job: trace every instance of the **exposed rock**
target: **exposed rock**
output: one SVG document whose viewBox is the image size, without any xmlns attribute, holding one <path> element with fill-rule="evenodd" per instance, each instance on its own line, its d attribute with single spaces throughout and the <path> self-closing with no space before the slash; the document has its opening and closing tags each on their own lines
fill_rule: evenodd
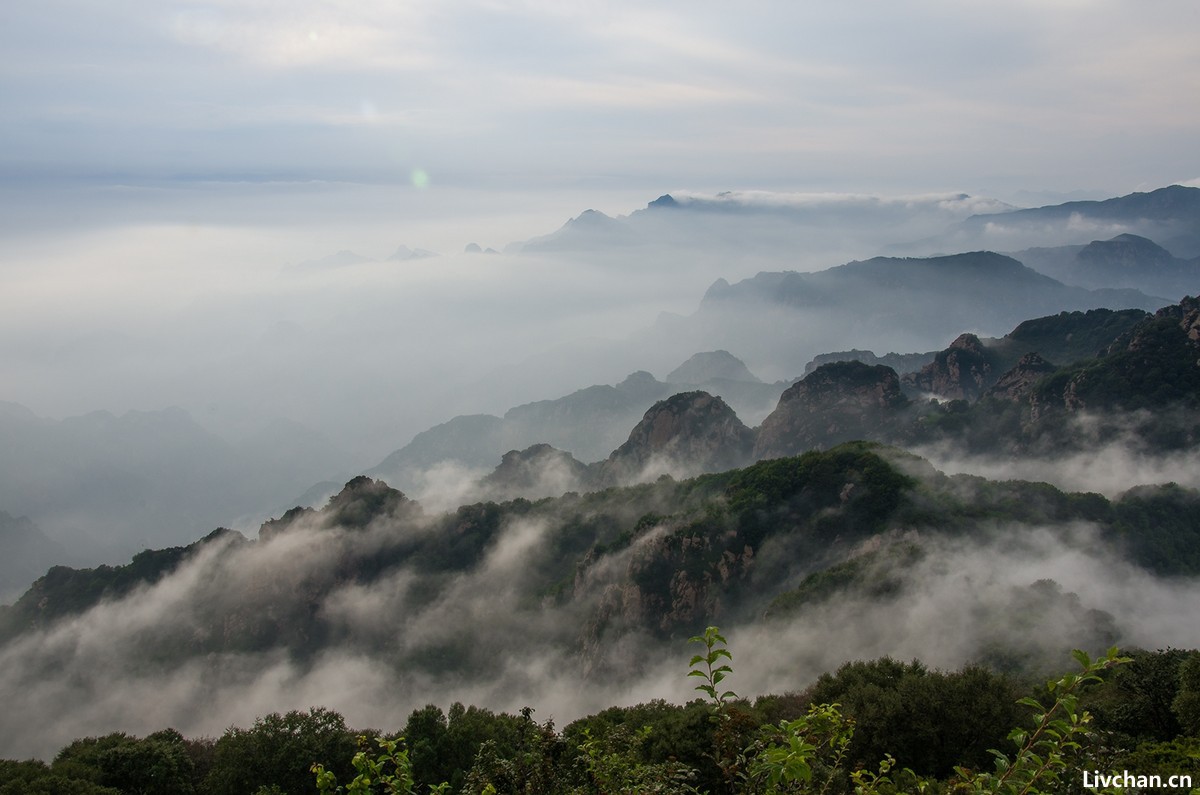
<svg viewBox="0 0 1200 795">
<path fill-rule="evenodd" d="M 783 393 L 775 411 L 765 419 L 759 431 L 755 449 L 755 458 L 771 458 L 798 454 L 811 449 L 824 449 L 849 440 L 872 437 L 908 403 L 901 391 L 899 378 L 893 369 L 881 365 L 871 366 L 855 361 L 824 364 Z"/>
<path fill-rule="evenodd" d="M 1196 297 L 1185 296 L 1178 305 L 1166 307 L 1157 312 L 1155 317 L 1170 318 L 1178 319 L 1180 328 L 1184 331 L 1187 338 L 1195 347 L 1200 347 L 1200 296 Z"/>
<path fill-rule="evenodd" d="M 976 400 L 993 382 L 997 356 L 984 347 L 976 335 L 966 333 L 961 335 L 946 349 L 935 356 L 934 361 L 922 368 L 919 372 L 905 375 L 903 382 L 906 388 L 916 391 L 929 393 L 950 399 Z"/>
<path fill-rule="evenodd" d="M 666 473 L 684 475 L 727 470 L 748 464 L 754 441 L 754 432 L 743 424 L 722 399 L 701 391 L 678 394 L 654 404 L 630 433 L 628 440 L 614 451 L 601 466 L 601 480 L 605 483 L 615 483 L 630 479 L 640 479 Z"/>
<path fill-rule="evenodd" d="M 1058 368 L 1035 352 L 1024 355 L 1015 366 L 1003 374 L 984 395 L 1002 400 L 1017 401 L 1023 400 L 1031 394 L 1033 385 L 1042 378 L 1054 372 Z"/>
</svg>

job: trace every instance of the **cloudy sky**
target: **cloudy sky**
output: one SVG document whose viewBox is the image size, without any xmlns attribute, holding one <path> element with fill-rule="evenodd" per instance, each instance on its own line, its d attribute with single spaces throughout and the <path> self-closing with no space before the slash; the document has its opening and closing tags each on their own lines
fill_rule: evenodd
<svg viewBox="0 0 1200 795">
<path fill-rule="evenodd" d="M 355 0 L 197 0 L 193 2 L 44 0 L 9 4 L 0 14 L 0 110 L 3 116 L 0 174 L 6 181 L 319 180 L 481 188 L 671 189 L 778 188 L 888 191 L 946 189 L 997 193 L 1020 190 L 1127 192 L 1200 176 L 1194 145 L 1199 133 L 1200 9 L 1192 0 L 1016 0 L 1004 3 L 921 0 L 894 3 L 784 2 L 545 2 L 541 0 Z"/>
</svg>

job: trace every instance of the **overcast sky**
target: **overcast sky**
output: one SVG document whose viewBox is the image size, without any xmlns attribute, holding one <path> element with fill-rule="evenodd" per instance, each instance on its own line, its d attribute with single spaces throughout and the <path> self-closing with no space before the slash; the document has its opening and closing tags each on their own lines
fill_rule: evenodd
<svg viewBox="0 0 1200 795">
<path fill-rule="evenodd" d="M 891 191 L 958 189 L 996 194 L 1017 189 L 1117 193 L 1200 177 L 1195 142 L 1200 139 L 1200 5 L 1192 0 L 1067 0 L 846 2 L 573 2 L 478 0 L 208 0 L 43 0 L 6 4 L 0 15 L 0 174 L 7 180 L 332 180 L 490 188 L 766 188 Z"/>
</svg>

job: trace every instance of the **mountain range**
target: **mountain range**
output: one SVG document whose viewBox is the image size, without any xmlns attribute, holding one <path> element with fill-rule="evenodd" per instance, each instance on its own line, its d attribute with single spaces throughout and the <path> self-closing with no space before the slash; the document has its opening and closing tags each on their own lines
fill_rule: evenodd
<svg viewBox="0 0 1200 795">
<path fill-rule="evenodd" d="M 858 259 L 818 272 L 773 270 L 711 286 L 691 317 L 667 318 L 629 343 L 665 360 L 664 339 L 687 351 L 654 374 L 638 369 L 623 379 L 490 414 L 462 415 L 427 430 L 357 477 L 330 481 L 333 453 L 318 439 L 287 427 L 256 449 L 226 443 L 179 410 L 47 420 L 10 403 L 0 413 L 2 439 L 22 460 L 8 465 L 0 532 L 20 579 L 44 571 L 0 616 L 0 727 L 9 755 L 40 754 L 86 732 L 157 730 L 166 722 L 192 734 L 212 733 L 279 705 L 330 703 L 365 725 L 431 701 L 461 699 L 509 710 L 538 700 L 557 716 L 578 714 L 639 692 L 686 699 L 688 682 L 675 682 L 678 643 L 719 621 L 760 652 L 739 667 L 751 692 L 779 691 L 856 658 L 896 655 L 950 668 L 975 662 L 1030 675 L 1058 668 L 1070 647 L 1194 645 L 1193 615 L 1200 606 L 1200 492 L 1191 473 L 1200 444 L 1200 300 L 1106 284 L 1071 286 L 995 250 L 959 254 Z M 1160 195 L 1048 213 L 991 213 L 1016 230 L 1053 218 L 1104 220 L 1133 227 L 1128 213 L 1146 213 L 1146 225 L 1070 244 L 1072 269 L 1186 273 L 1186 226 L 1177 216 L 1195 189 L 1170 189 Z M 118 565 L 65 566 L 41 517 L 68 508 L 85 528 L 117 527 L 133 506 L 172 540 Z M 775 209 L 739 196 L 711 202 L 659 199 L 632 221 L 591 217 L 556 240 L 653 232 L 704 215 L 714 229 L 739 217 L 797 225 L 797 201 Z M 1130 476 L 1116 488 L 1067 489 L 1011 476 L 1116 452 L 1180 465 Z M 227 514 L 279 506 L 248 535 L 212 517 L 214 493 Z M 940 463 L 958 456 L 988 460 L 1002 476 L 954 474 Z M 964 217 L 955 233 L 990 234 L 987 224 Z M 923 203 L 921 212 L 963 214 L 965 197 L 944 211 Z"/>
</svg>

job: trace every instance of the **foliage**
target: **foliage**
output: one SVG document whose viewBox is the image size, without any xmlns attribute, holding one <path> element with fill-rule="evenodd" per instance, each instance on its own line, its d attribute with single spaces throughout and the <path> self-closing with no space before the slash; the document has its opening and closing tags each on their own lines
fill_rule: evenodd
<svg viewBox="0 0 1200 795">
<path fill-rule="evenodd" d="M 747 775 L 747 790 L 771 794 L 797 791 L 826 792 L 843 778 L 848 749 L 855 730 L 855 721 L 843 715 L 838 704 L 818 704 L 811 707 L 806 714 L 792 721 L 781 721 L 777 727 L 764 730 L 764 737 L 748 750 L 751 757 Z"/>
<path fill-rule="evenodd" d="M 418 792 L 412 773 L 412 764 L 402 739 L 376 738 L 378 753 L 370 753 L 368 737 L 360 734 L 358 741 L 360 749 L 351 760 L 351 764 L 357 775 L 344 787 L 338 785 L 336 775 L 319 763 L 313 764 L 311 771 L 315 776 L 318 793 L 322 795 L 332 795 L 336 793 L 347 793 L 351 795 L 370 795 L 375 792 L 387 795 L 414 795 Z M 445 793 L 449 787 L 448 782 L 427 788 L 430 793 Z"/>
<path fill-rule="evenodd" d="M 316 792 L 310 768 L 315 763 L 331 765 L 331 771 L 339 778 L 347 778 L 352 771 L 350 761 L 356 750 L 355 734 L 348 730 L 342 715 L 318 706 L 306 712 L 292 711 L 285 714 L 274 713 L 257 719 L 250 729 L 230 728 L 217 742 L 214 750 L 213 767 L 205 783 L 206 791 L 212 795 L 244 795 L 263 786 L 278 785 L 289 793 Z"/>
<path fill-rule="evenodd" d="M 634 732 L 625 726 L 619 726 L 602 739 L 593 737 L 588 729 L 583 729 L 582 741 L 578 746 L 579 755 L 587 772 L 587 784 L 580 789 L 586 792 L 597 792 L 606 795 L 641 795 L 645 793 L 657 793 L 661 795 L 681 795 L 697 792 L 693 784 L 697 773 L 686 765 L 675 761 L 645 762 L 641 751 L 654 731 L 648 725 Z"/>
<path fill-rule="evenodd" d="M 1084 744 L 1090 737 L 1091 714 L 1079 708 L 1079 690 L 1086 685 L 1103 682 L 1100 673 L 1114 666 L 1128 662 L 1113 648 L 1103 657 L 1093 661 L 1085 652 L 1077 651 L 1073 654 L 1082 667 L 1081 673 L 1069 673 L 1047 685 L 1048 694 L 1054 699 L 1048 708 L 1031 696 L 1020 701 L 1035 710 L 1032 729 L 1013 728 L 1008 737 L 1019 747 L 1012 758 L 995 750 L 995 772 L 976 772 L 964 767 L 958 767 L 959 784 L 957 792 L 996 795 L 1017 795 L 1059 791 L 1069 784 L 1067 777 L 1073 770 L 1078 770 Z"/>
<path fill-rule="evenodd" d="M 991 759 L 988 750 L 1003 741 L 1006 730 L 1020 719 L 1021 713 L 1015 702 L 1021 690 L 1011 678 L 979 667 L 969 667 L 954 673 L 931 671 L 918 662 L 904 663 L 885 658 L 873 661 L 845 663 L 835 674 L 825 674 L 804 694 L 811 703 L 840 703 L 845 714 L 858 725 L 847 754 L 851 767 L 866 767 L 891 754 L 921 775 L 943 777 L 952 773 L 956 765 L 979 766 Z"/>
<path fill-rule="evenodd" d="M 194 792 L 194 769 L 184 738 L 177 731 L 167 729 L 140 739 L 119 733 L 77 740 L 60 751 L 52 765 L 53 772 L 65 778 L 81 780 L 125 792 L 134 792 L 146 795 L 189 795 Z"/>
</svg>

